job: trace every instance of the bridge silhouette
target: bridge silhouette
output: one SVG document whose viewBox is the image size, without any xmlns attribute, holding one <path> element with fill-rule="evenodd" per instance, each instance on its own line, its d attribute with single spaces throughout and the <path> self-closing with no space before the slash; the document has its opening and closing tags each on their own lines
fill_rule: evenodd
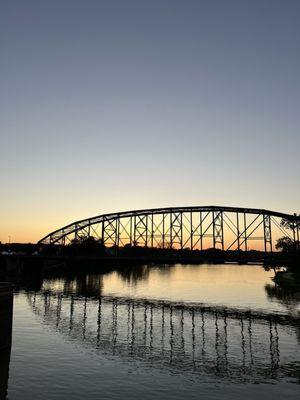
<svg viewBox="0 0 300 400">
<path fill-rule="evenodd" d="M 298 324 L 299 320 L 282 315 L 219 307 L 142 299 L 104 296 L 79 296 L 75 294 L 56 291 L 43 290 L 35 293 L 27 292 L 27 298 L 34 313 L 39 316 L 43 324 L 51 327 L 65 338 L 90 350 L 121 358 L 128 361 L 133 360 L 145 363 L 151 367 L 169 369 L 183 373 L 204 374 L 228 381 L 261 382 L 267 379 L 284 378 L 292 374 L 292 357 L 280 343 L 281 336 L 290 335 L 290 340 L 297 349 Z M 282 340 L 286 343 L 286 338 Z"/>
<path fill-rule="evenodd" d="M 270 253 L 274 251 L 274 241 L 280 237 L 285 236 L 294 241 L 299 241 L 300 216 L 261 209 L 214 206 L 192 206 L 190 207 L 175 207 L 138 210 L 105 214 L 77 221 L 67 225 L 48 234 L 39 241 L 39 245 L 55 244 L 64 245 L 84 237 L 93 237 L 99 240 L 107 247 L 141 246 L 146 248 L 203 250 L 210 249 L 230 250 L 234 251 L 255 249 Z M 286 229 L 280 222 L 283 219 L 289 222 L 290 229 Z"/>
</svg>

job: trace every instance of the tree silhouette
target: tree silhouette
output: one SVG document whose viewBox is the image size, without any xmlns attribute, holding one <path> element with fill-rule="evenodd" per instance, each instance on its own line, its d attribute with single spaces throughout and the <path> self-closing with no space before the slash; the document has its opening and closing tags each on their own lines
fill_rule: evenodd
<svg viewBox="0 0 300 400">
<path fill-rule="evenodd" d="M 297 250 L 299 246 L 299 242 L 298 241 L 294 241 L 290 238 L 286 236 L 283 237 L 277 240 L 276 246 L 275 246 L 277 250 L 279 250 L 285 253 L 293 253 Z"/>
<path fill-rule="evenodd" d="M 280 225 L 284 228 L 289 230 L 300 229 L 300 217 L 295 214 L 295 219 L 293 220 L 291 220 L 283 218 L 282 219 L 280 223 Z"/>
<path fill-rule="evenodd" d="M 299 252 L 300 248 L 299 240 L 293 240 L 289 237 L 285 236 L 279 239 L 278 239 L 275 248 L 285 253 L 291 253 L 295 254 L 295 253 Z M 293 231 L 294 239 L 295 239 L 295 231 L 300 229 L 300 218 L 295 213 L 295 219 L 291 220 L 283 218 L 280 223 L 281 226 L 286 229 L 289 230 Z"/>
<path fill-rule="evenodd" d="M 105 253 L 105 248 L 101 239 L 95 239 L 95 237 L 91 236 L 79 236 L 75 238 L 74 238 L 69 245 L 67 245 L 65 249 L 66 253 L 70 254 L 79 255 L 101 255 Z"/>
</svg>

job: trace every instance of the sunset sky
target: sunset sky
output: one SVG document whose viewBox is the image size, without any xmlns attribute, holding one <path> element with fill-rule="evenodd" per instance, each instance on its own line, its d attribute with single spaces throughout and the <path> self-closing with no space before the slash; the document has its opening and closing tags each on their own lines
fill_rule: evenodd
<svg viewBox="0 0 300 400">
<path fill-rule="evenodd" d="M 0 154 L 1 193 L 0 202 L 0 241 L 35 242 L 50 231 L 75 220 L 107 212 L 167 206 L 216 205 L 263 208 L 285 212 L 300 213 L 300 22 L 300 1 L 254 0 L 219 1 L 183 0 L 94 1 L 90 0 L 18 0 L 2 2 L 0 16 L 0 135 L 1 139 Z"/>
</svg>

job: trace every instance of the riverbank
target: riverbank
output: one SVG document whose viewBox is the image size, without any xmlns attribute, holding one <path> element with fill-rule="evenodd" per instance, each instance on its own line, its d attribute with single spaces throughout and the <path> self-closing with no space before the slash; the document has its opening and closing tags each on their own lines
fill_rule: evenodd
<svg viewBox="0 0 300 400">
<path fill-rule="evenodd" d="M 102 271 L 106 269 L 113 269 L 117 266 L 141 265 L 145 264 L 154 263 L 173 264 L 177 263 L 186 264 L 197 264 L 206 263 L 219 264 L 224 263 L 247 264 L 262 264 L 272 267 L 284 265 L 290 260 L 283 258 L 281 253 L 266 253 L 254 251 L 242 252 L 229 252 L 217 250 L 189 251 L 163 250 L 156 251 L 141 249 L 136 249 L 128 252 L 128 254 L 85 255 L 41 254 L 8 253 L 0 255 L 0 273 L 5 274 L 13 272 L 20 273 L 27 271 L 37 272 L 41 270 L 61 270 L 78 269 L 97 268 Z"/>
</svg>

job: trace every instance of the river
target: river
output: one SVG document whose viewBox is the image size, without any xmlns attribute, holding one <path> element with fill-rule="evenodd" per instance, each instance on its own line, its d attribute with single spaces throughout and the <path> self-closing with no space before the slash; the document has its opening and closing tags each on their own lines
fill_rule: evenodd
<svg viewBox="0 0 300 400">
<path fill-rule="evenodd" d="M 165 265 L 129 267 L 106 273 L 71 274 L 58 276 L 50 275 L 35 282 L 26 281 L 16 285 L 14 299 L 13 334 L 7 389 L 8 400 L 17 399 L 142 399 L 254 399 L 296 399 L 300 393 L 300 359 L 299 294 L 286 292 L 275 286 L 272 280 L 273 272 L 264 270 L 262 266 L 248 265 Z"/>
</svg>

